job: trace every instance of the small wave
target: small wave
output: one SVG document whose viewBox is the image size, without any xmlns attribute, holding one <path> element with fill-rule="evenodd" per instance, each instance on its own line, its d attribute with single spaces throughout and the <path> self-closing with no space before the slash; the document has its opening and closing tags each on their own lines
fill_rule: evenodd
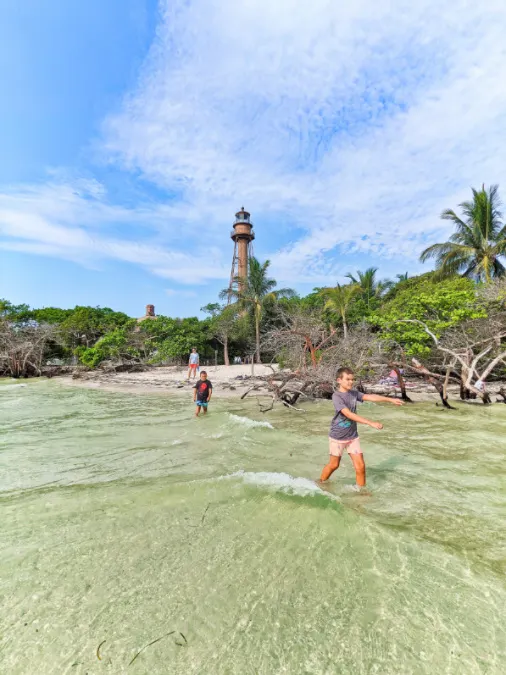
<svg viewBox="0 0 506 675">
<path fill-rule="evenodd" d="M 172 441 L 170 445 L 173 446 L 178 445 L 183 443 L 183 441 L 179 439 L 175 439 L 177 440 Z"/>
<path fill-rule="evenodd" d="M 245 483 L 267 488 L 291 494 L 295 494 L 303 496 L 310 495 L 324 495 L 333 499 L 338 499 L 321 488 L 309 479 L 301 477 L 294 477 L 286 473 L 280 472 L 251 472 L 240 471 L 220 477 L 220 480 L 240 479 Z"/>
<path fill-rule="evenodd" d="M 245 426 L 252 427 L 261 427 L 273 429 L 275 428 L 268 422 L 266 421 L 259 421 L 253 420 L 247 417 L 240 416 L 233 414 L 229 413 L 230 419 L 236 423 L 241 424 Z"/>
<path fill-rule="evenodd" d="M 25 387 L 28 385 L 24 384 L 11 384 L 7 385 L 4 385 L 0 387 L 0 392 L 6 390 L 18 389 L 19 388 Z"/>
</svg>

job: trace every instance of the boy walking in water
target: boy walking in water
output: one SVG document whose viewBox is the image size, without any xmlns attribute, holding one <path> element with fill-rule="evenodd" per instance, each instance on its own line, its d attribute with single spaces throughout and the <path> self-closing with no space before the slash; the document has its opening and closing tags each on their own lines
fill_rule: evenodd
<svg viewBox="0 0 506 675">
<path fill-rule="evenodd" d="M 206 371 L 201 371 L 200 378 L 194 386 L 194 401 L 197 407 L 195 415 L 198 417 L 202 408 L 204 414 L 207 414 L 207 409 L 212 393 L 212 383 L 207 379 L 207 375 Z"/>
<path fill-rule="evenodd" d="M 339 466 L 342 455 L 346 448 L 354 466 L 356 474 L 356 485 L 354 489 L 358 490 L 366 484 L 365 465 L 358 433 L 357 423 L 365 424 L 379 430 L 383 428 L 382 423 L 369 420 L 356 414 L 357 402 L 387 402 L 398 406 L 404 404 L 401 400 L 373 394 L 363 394 L 357 390 L 353 389 L 354 381 L 354 372 L 348 368 L 340 368 L 337 373 L 338 390 L 333 394 L 332 399 L 335 410 L 335 414 L 332 420 L 329 436 L 329 461 L 321 473 L 320 481 L 326 481 Z"/>
</svg>

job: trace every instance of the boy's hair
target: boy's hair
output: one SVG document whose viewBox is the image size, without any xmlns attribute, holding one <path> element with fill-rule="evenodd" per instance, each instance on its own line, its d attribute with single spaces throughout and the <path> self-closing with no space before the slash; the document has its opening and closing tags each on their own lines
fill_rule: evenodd
<svg viewBox="0 0 506 675">
<path fill-rule="evenodd" d="M 200 374 L 202 375 L 206 375 L 207 377 L 207 372 L 202 370 Z"/>
<path fill-rule="evenodd" d="M 336 376 L 337 379 L 341 379 L 344 374 L 353 375 L 354 375 L 354 371 L 351 368 L 347 367 L 342 367 L 338 369 Z"/>
</svg>

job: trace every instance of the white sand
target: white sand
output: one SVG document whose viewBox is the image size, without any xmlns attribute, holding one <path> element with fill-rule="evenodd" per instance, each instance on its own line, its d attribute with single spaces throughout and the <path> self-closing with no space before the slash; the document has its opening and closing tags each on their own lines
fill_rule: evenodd
<svg viewBox="0 0 506 675">
<path fill-rule="evenodd" d="M 58 378 L 63 384 L 68 385 L 107 390 L 137 392 L 141 393 L 164 392 L 175 394 L 182 394 L 190 392 L 197 378 L 188 381 L 188 369 L 179 367 L 156 367 L 145 372 L 131 373 L 104 373 L 99 370 L 83 374 L 82 378 L 76 379 L 69 377 Z M 213 397 L 220 397 L 239 396 L 255 383 L 251 380 L 252 372 L 252 365 L 232 365 L 228 367 L 222 365 L 200 368 L 206 371 L 213 386 Z M 277 370 L 277 366 L 269 366 L 254 364 L 254 377 L 272 374 L 273 370 Z"/>
<path fill-rule="evenodd" d="M 54 378 L 63 385 L 131 393 L 156 393 L 191 396 L 195 379 L 188 382 L 188 368 L 173 367 L 156 367 L 144 372 L 130 373 L 108 373 L 100 370 L 85 372 L 77 380 L 69 376 Z M 209 366 L 205 369 L 213 385 L 213 397 L 239 398 L 242 394 L 255 385 L 262 386 L 262 381 L 254 378 L 269 375 L 278 370 L 278 366 L 255 365 L 253 378 L 251 365 Z M 439 396 L 433 386 L 421 381 L 407 391 L 409 397 L 414 401 L 428 401 L 439 402 Z M 380 393 L 384 395 L 400 396 L 399 388 L 394 387 L 390 389 L 370 383 L 366 385 L 368 393 Z M 448 387 L 450 403 L 458 401 L 458 386 L 453 384 Z M 490 393 L 494 402 L 501 383 L 497 383 Z M 264 387 L 263 390 L 254 394 L 271 396 Z M 471 403 L 482 405 L 480 400 Z"/>
</svg>

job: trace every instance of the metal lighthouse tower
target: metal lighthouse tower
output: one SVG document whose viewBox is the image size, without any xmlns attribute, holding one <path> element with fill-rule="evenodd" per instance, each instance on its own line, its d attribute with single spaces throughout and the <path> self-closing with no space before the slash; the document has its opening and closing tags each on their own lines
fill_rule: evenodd
<svg viewBox="0 0 506 675">
<path fill-rule="evenodd" d="M 240 211 L 236 213 L 233 228 L 231 232 L 231 238 L 234 242 L 234 249 L 229 287 L 231 291 L 236 285 L 240 291 L 248 275 L 248 263 L 249 259 L 253 254 L 253 247 L 252 243 L 255 237 L 253 226 L 250 220 L 250 213 L 245 211 L 243 206 Z M 230 292 L 228 298 L 229 304 L 231 301 Z"/>
</svg>

